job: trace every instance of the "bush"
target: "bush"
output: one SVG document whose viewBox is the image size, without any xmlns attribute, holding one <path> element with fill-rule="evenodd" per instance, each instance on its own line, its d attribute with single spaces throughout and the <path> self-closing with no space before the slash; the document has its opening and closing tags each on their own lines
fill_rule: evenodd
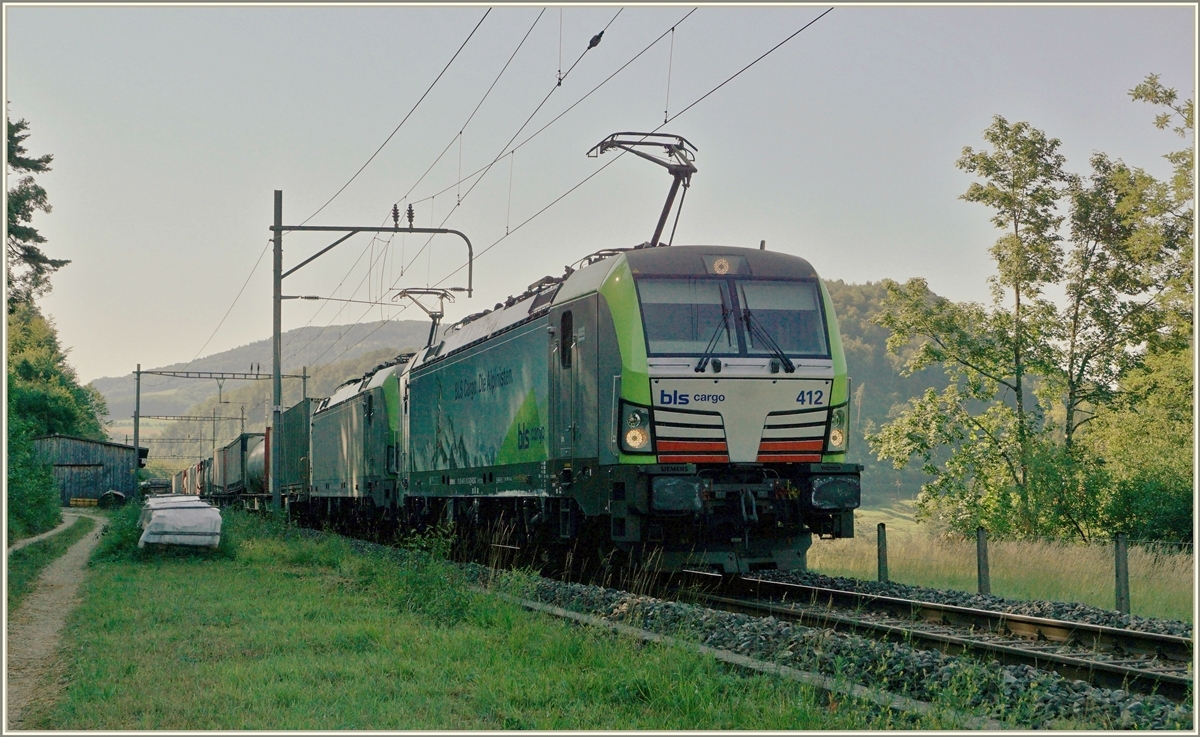
<svg viewBox="0 0 1200 737">
<path fill-rule="evenodd" d="M 9 543 L 30 536 L 52 529 L 62 521 L 60 495 L 50 466 L 39 459 L 35 453 L 32 443 L 31 423 L 10 414 L 8 418 L 7 518 Z"/>
</svg>

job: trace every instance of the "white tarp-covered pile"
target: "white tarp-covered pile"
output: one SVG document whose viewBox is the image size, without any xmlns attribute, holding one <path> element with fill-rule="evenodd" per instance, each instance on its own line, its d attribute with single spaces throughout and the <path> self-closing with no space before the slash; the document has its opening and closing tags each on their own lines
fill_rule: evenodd
<svg viewBox="0 0 1200 737">
<path fill-rule="evenodd" d="M 139 547 L 143 547 L 148 543 L 217 547 L 220 541 L 221 519 L 219 510 L 193 495 L 165 495 L 149 498 L 141 512 L 140 523 L 143 533 L 139 541 Z"/>
</svg>

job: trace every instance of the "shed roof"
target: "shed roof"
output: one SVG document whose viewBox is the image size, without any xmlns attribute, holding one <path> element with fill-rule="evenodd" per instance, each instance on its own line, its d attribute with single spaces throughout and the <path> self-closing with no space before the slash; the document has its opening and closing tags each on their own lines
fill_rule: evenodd
<svg viewBox="0 0 1200 737">
<path fill-rule="evenodd" d="M 121 444 L 108 441 L 103 441 L 66 435 L 57 433 L 37 437 L 32 440 L 45 440 L 58 438 L 93 444 L 104 445 L 131 450 L 133 450 L 134 446 L 125 444 Z M 142 450 L 149 450 L 143 446 Z"/>
</svg>

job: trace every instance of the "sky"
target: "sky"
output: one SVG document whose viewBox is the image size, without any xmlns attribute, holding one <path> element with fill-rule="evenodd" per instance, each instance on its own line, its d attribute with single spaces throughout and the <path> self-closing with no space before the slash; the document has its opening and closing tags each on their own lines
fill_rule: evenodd
<svg viewBox="0 0 1200 737">
<path fill-rule="evenodd" d="M 38 176 L 54 209 L 33 218 L 51 257 L 70 259 L 39 304 L 53 319 L 82 381 L 189 360 L 271 336 L 271 235 L 273 190 L 282 190 L 285 225 L 376 226 L 389 224 L 391 207 L 413 205 L 416 226 L 453 228 L 467 234 L 475 248 L 474 295 L 446 306 L 447 322 L 488 307 L 601 248 L 633 246 L 650 239 L 671 182 L 665 169 L 631 156 L 585 154 L 616 131 L 655 131 L 683 136 L 698 148 L 674 243 L 766 247 L 804 257 L 826 278 L 858 283 L 923 276 L 934 291 L 952 299 L 987 302 L 994 230 L 987 207 L 958 199 L 974 179 L 954 166 L 964 147 L 985 148 L 982 133 L 996 115 L 1028 122 L 1059 140 L 1070 170 L 1084 173 L 1097 150 L 1163 177 L 1170 169 L 1162 154 L 1191 144 L 1153 126 L 1154 108 L 1129 100 L 1128 91 L 1152 72 L 1187 98 L 1196 88 L 1196 6 L 832 6 L 782 6 L 359 6 L 58 6 L 5 4 L 4 84 L 9 118 L 30 121 L 29 154 L 54 154 L 53 171 Z M 384 303 L 285 300 L 283 328 L 425 317 L 390 300 L 399 287 L 465 286 L 465 244 L 454 236 L 386 236 L 356 235 L 284 281 L 283 293 Z M 283 240 L 285 270 L 334 241 L 328 233 L 288 233 Z M 808 27 L 739 74 L 735 74 L 811 22 Z"/>
</svg>

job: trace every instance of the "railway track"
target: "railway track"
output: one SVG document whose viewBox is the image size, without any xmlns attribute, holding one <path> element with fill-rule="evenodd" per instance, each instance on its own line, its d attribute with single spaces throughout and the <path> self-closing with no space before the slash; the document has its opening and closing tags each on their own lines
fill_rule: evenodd
<svg viewBox="0 0 1200 737">
<path fill-rule="evenodd" d="M 1000 612 L 743 577 L 727 577 L 701 572 L 687 572 L 682 579 L 682 595 L 703 606 L 793 621 L 806 626 L 824 628 L 897 641 L 923 648 L 992 659 L 1005 664 L 1029 665 L 1096 686 L 1144 694 L 1156 693 L 1179 703 L 1191 699 L 1193 641 L 1182 637 Z"/>
</svg>

